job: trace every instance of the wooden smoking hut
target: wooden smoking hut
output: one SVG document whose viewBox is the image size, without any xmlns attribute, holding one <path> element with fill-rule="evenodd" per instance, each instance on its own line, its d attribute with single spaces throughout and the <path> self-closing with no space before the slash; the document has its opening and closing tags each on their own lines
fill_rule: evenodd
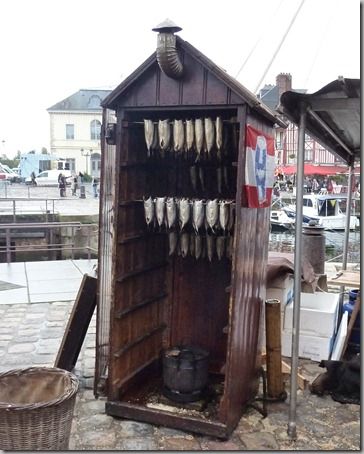
<svg viewBox="0 0 364 454">
<path fill-rule="evenodd" d="M 154 29 L 158 34 L 156 51 L 113 91 L 103 102 L 102 153 L 98 282 L 97 339 L 95 394 L 107 395 L 106 414 L 226 438 L 236 426 L 244 409 L 255 398 L 259 383 L 261 317 L 265 295 L 265 270 L 268 252 L 270 199 L 274 166 L 273 126 L 282 122 L 249 91 L 190 44 L 174 34 L 182 29 L 168 20 Z"/>
</svg>

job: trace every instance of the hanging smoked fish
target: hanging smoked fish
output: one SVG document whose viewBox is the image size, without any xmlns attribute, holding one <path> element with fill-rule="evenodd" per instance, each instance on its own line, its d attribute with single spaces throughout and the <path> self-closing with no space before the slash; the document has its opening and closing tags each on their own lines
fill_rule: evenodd
<svg viewBox="0 0 364 454">
<path fill-rule="evenodd" d="M 193 210 L 192 208 L 193 214 L 192 218 L 193 227 L 197 233 L 203 224 L 204 218 L 204 204 L 202 200 L 194 200 L 193 205 Z"/>
<path fill-rule="evenodd" d="M 193 166 L 190 166 L 189 170 L 191 183 L 194 191 L 195 193 L 197 190 L 197 170 L 196 165 L 191 165 Z"/>
<path fill-rule="evenodd" d="M 200 160 L 201 154 L 203 149 L 204 137 L 204 131 L 203 120 L 199 118 L 195 120 L 195 144 L 197 156 L 196 157 L 196 161 Z"/>
<path fill-rule="evenodd" d="M 171 136 L 171 129 L 169 119 L 165 119 L 167 120 L 159 120 L 158 125 L 159 144 L 160 148 L 162 151 L 162 156 L 164 156 L 166 150 L 169 148 Z"/>
<path fill-rule="evenodd" d="M 195 131 L 194 124 L 194 120 L 190 119 L 192 120 L 186 120 L 186 150 L 187 152 L 191 152 L 193 150 L 194 142 Z"/>
<path fill-rule="evenodd" d="M 151 153 L 151 149 L 153 141 L 154 135 L 154 125 L 153 121 L 148 119 L 144 119 L 144 130 L 145 140 L 147 147 L 148 153 L 148 157 L 150 157 Z"/>
<path fill-rule="evenodd" d="M 173 137 L 174 151 L 179 154 L 180 153 L 184 150 L 185 136 L 185 134 L 183 120 L 174 120 L 173 125 Z"/>
<path fill-rule="evenodd" d="M 222 157 L 223 137 L 223 122 L 221 118 L 222 117 L 217 117 L 215 122 L 216 134 L 216 140 L 217 156 L 220 161 Z"/>
<path fill-rule="evenodd" d="M 177 217 L 177 207 L 175 199 L 172 197 L 168 197 L 166 201 L 166 210 L 167 226 L 170 230 L 174 225 Z"/>
<path fill-rule="evenodd" d="M 147 199 L 144 199 L 144 209 L 145 219 L 148 226 L 153 222 L 155 215 L 155 211 L 154 202 L 151 196 Z"/>
<path fill-rule="evenodd" d="M 219 200 L 216 199 L 212 200 L 208 200 L 206 206 L 206 214 L 205 214 L 208 226 L 213 230 L 216 225 L 217 222 L 219 217 L 219 208 L 218 201 Z"/>
<path fill-rule="evenodd" d="M 219 203 L 219 222 L 220 226 L 224 231 L 224 233 L 227 229 L 229 221 L 230 207 L 231 202 L 226 201 L 222 199 Z"/>
<path fill-rule="evenodd" d="M 210 156 L 211 151 L 215 143 L 215 127 L 214 123 L 210 117 L 204 119 L 204 130 L 205 134 L 206 146 L 208 156 Z"/>
<path fill-rule="evenodd" d="M 185 232 L 182 232 L 180 238 L 180 244 L 181 254 L 184 259 L 188 254 L 189 250 L 189 245 L 190 237 L 189 233 Z"/>
<path fill-rule="evenodd" d="M 156 216 L 159 227 L 161 227 L 165 221 L 165 211 L 166 201 L 166 197 L 157 197 L 155 201 L 155 206 Z"/>
<path fill-rule="evenodd" d="M 203 246 L 202 241 L 202 237 L 199 235 L 195 235 L 195 257 L 197 260 L 201 257 L 202 253 Z"/>
<path fill-rule="evenodd" d="M 168 233 L 169 247 L 169 256 L 173 255 L 176 251 L 177 246 L 178 238 L 177 232 L 173 231 L 172 231 Z"/>
<path fill-rule="evenodd" d="M 187 199 L 183 198 L 179 200 L 179 219 L 180 225 L 181 231 L 189 221 L 190 217 L 190 208 L 191 210 L 190 201 Z"/>
<path fill-rule="evenodd" d="M 215 250 L 215 236 L 213 235 L 208 235 L 207 233 L 206 237 L 207 253 L 209 261 L 211 262 L 214 256 Z"/>
<path fill-rule="evenodd" d="M 221 260 L 224 254 L 225 248 L 225 237 L 223 236 L 217 236 L 216 241 L 216 251 L 218 259 Z"/>
</svg>

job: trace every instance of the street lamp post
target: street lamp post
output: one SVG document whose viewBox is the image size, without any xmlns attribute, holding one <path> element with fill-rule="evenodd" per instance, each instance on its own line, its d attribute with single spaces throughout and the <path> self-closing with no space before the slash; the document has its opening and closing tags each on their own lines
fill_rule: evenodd
<svg viewBox="0 0 364 454">
<path fill-rule="evenodd" d="M 82 147 L 81 149 L 81 156 L 84 156 L 86 160 L 86 174 L 88 174 L 88 159 L 91 155 L 92 151 L 92 149 L 89 149 L 85 154 L 85 151 Z"/>
</svg>

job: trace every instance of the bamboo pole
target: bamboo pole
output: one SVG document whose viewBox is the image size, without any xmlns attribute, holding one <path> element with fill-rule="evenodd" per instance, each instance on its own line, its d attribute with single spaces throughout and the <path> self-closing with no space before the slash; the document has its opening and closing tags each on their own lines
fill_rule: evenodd
<svg viewBox="0 0 364 454">
<path fill-rule="evenodd" d="M 284 393 L 284 386 L 282 370 L 281 339 L 281 302 L 276 299 L 268 299 L 265 303 L 266 338 L 266 356 L 267 378 L 267 388 L 268 396 L 274 398 L 282 397 Z"/>
</svg>

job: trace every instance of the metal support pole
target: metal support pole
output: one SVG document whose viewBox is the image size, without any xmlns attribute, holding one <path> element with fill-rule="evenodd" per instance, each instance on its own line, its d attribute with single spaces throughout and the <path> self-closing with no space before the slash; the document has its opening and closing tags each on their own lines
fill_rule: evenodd
<svg viewBox="0 0 364 454">
<path fill-rule="evenodd" d="M 346 220 L 344 240 L 343 249 L 343 260 L 342 269 L 345 270 L 347 269 L 347 263 L 348 247 L 350 228 L 351 207 L 352 201 L 352 183 L 354 171 L 354 169 L 353 165 L 349 167 L 348 186 L 348 193 L 346 211 Z"/>
<path fill-rule="evenodd" d="M 348 245 L 349 241 L 350 225 L 351 212 L 352 196 L 352 183 L 354 172 L 354 167 L 352 164 L 349 168 L 348 185 L 348 193 L 346 211 L 346 219 L 344 239 L 343 248 L 343 255 L 342 270 L 346 270 L 347 268 Z M 341 285 L 340 289 L 339 306 L 339 311 L 338 324 L 340 323 L 343 311 L 343 307 L 344 293 L 345 287 Z"/>
<path fill-rule="evenodd" d="M 16 202 L 17 201 L 13 200 L 13 222 L 16 223 Z"/>
<path fill-rule="evenodd" d="M 11 243 L 10 228 L 7 228 L 5 232 L 6 238 L 6 252 L 7 262 L 8 264 L 11 263 Z"/>
<path fill-rule="evenodd" d="M 73 227 L 71 227 L 71 233 L 72 231 L 71 238 L 72 244 L 71 255 L 71 259 L 74 260 L 74 250 L 75 240 L 74 242 L 75 238 L 74 239 L 75 235 L 75 232 Z"/>
<path fill-rule="evenodd" d="M 89 229 L 88 227 L 87 232 L 87 252 L 88 260 L 92 259 L 91 258 L 91 241 Z"/>
<path fill-rule="evenodd" d="M 299 343 L 300 306 L 301 294 L 301 267 L 302 245 L 303 206 L 304 163 L 305 145 L 306 113 L 306 105 L 301 103 L 298 139 L 297 168 L 296 197 L 295 239 L 294 262 L 294 302 L 293 315 L 292 338 L 291 365 L 290 390 L 290 401 L 288 427 L 287 431 L 289 438 L 296 439 L 296 414 L 297 392 L 298 359 Z"/>
</svg>

